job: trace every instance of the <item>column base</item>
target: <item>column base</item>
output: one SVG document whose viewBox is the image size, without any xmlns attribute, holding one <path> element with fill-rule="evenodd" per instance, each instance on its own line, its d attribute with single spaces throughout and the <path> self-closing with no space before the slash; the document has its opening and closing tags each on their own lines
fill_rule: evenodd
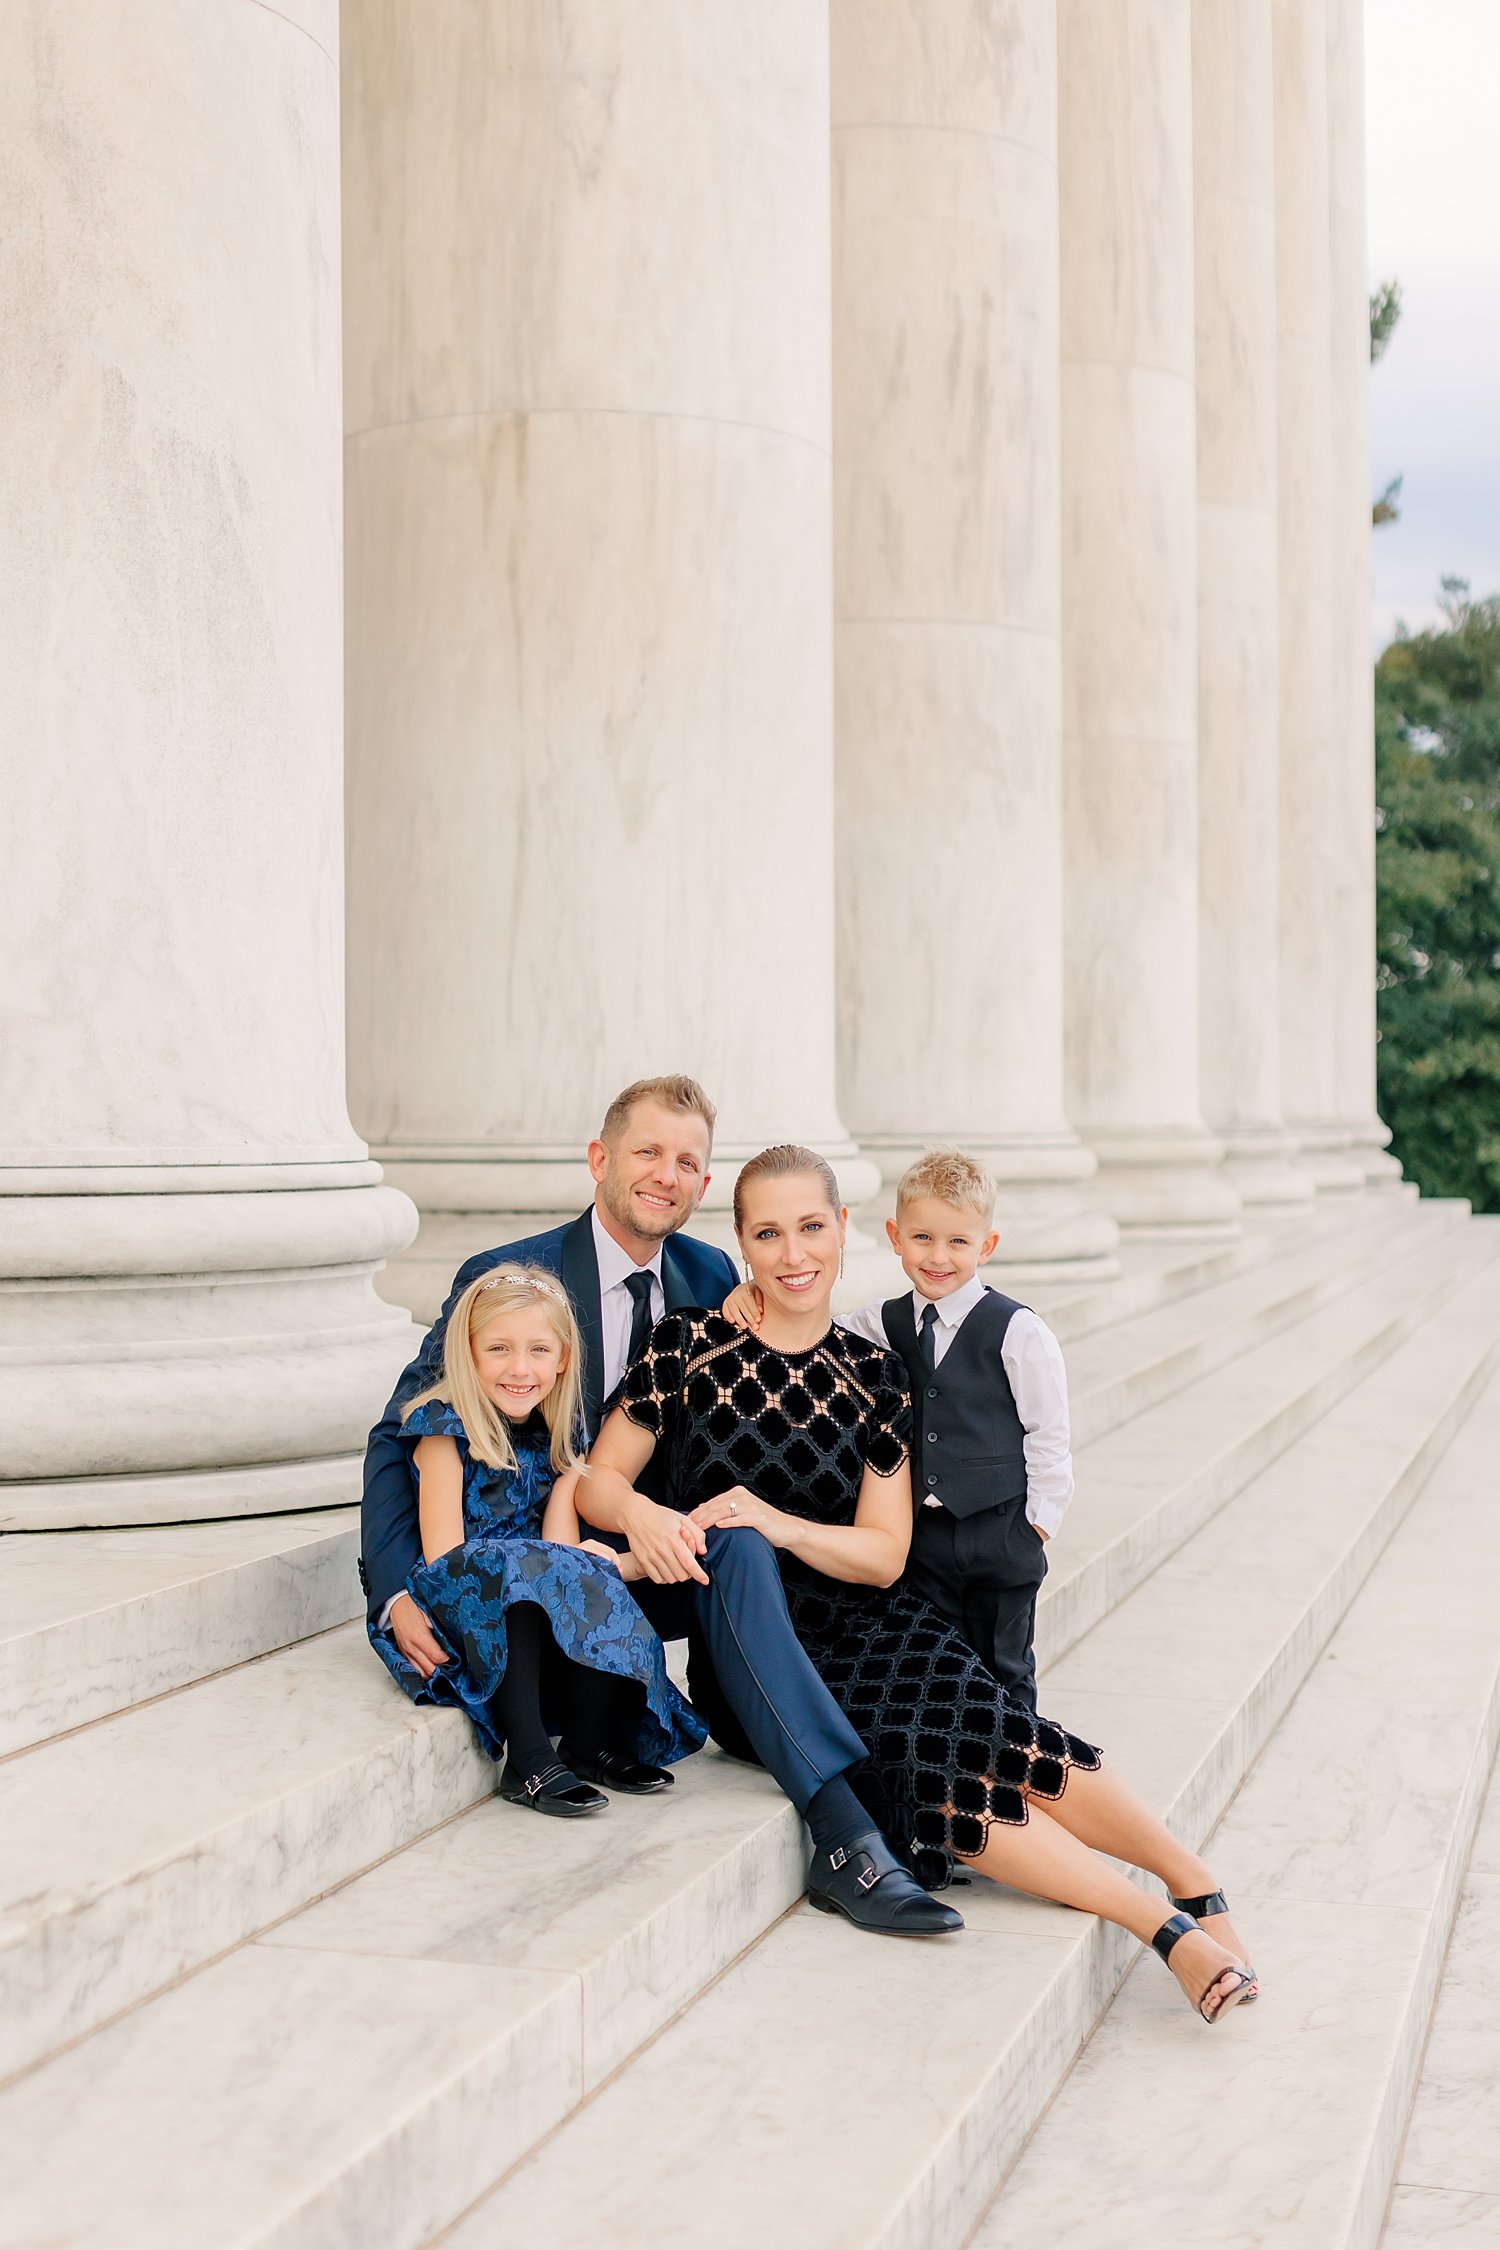
<svg viewBox="0 0 1500 2250">
<path fill-rule="evenodd" d="M 1297 1143 L 1291 1135 L 1274 1129 L 1239 1132 L 1226 1128 L 1221 1135 L 1225 1149 L 1224 1176 L 1247 1209 L 1285 1210 L 1310 1207 L 1317 1193 L 1313 1179 L 1296 1160 Z"/>
<path fill-rule="evenodd" d="M 895 1181 L 931 1145 L 962 1147 L 989 1170 L 998 1188 L 995 1216 L 1000 1242 L 992 1268 L 1017 1281 L 1113 1278 L 1119 1274 L 1118 1229 L 1110 1215 L 1091 1202 L 1084 1186 L 1096 1171 L 1094 1153 L 1073 1134 L 991 1136 L 935 1133 L 920 1141 L 908 1136 L 861 1135 L 861 1148 L 879 1164 L 886 1188 L 882 1218 L 893 1215 Z"/>
<path fill-rule="evenodd" d="M 1403 1184 L 1403 1174 L 1400 1162 L 1389 1152 L 1390 1128 L 1377 1118 L 1353 1129 L 1348 1155 L 1364 1172 L 1367 1190 L 1379 1192 L 1394 1190 Z"/>
<path fill-rule="evenodd" d="M 0 1424 L 6 1428 L 6 1481 L 0 1484 L 0 1529 L 59 1528 L 180 1521 L 346 1504 L 358 1491 L 357 1465 L 367 1432 L 416 1343 L 408 1320 L 374 1292 L 376 1266 L 410 1239 L 416 1214 L 368 1163 L 346 1165 L 347 1187 L 320 1184 L 338 1167 L 317 1167 L 304 1189 L 296 1165 L 236 1170 L 236 1188 L 215 1193 L 207 1166 L 190 1185 L 163 1171 L 163 1191 L 112 1193 L 109 1172 L 49 1176 L 49 1193 L 0 1193 Z"/>
<path fill-rule="evenodd" d="M 1297 1162 L 1312 1180 L 1319 1196 L 1337 1196 L 1363 1193 L 1368 1183 L 1364 1166 L 1355 1159 L 1348 1127 L 1294 1123 L 1289 1120 L 1289 1129 L 1297 1142 Z"/>
<path fill-rule="evenodd" d="M 1225 1174 L 1223 1142 L 1202 1131 L 1125 1134 L 1084 1129 L 1099 1164 L 1092 1190 L 1093 1199 L 1130 1238 L 1212 1242 L 1235 1240 L 1242 1232 L 1242 1201 Z"/>
</svg>

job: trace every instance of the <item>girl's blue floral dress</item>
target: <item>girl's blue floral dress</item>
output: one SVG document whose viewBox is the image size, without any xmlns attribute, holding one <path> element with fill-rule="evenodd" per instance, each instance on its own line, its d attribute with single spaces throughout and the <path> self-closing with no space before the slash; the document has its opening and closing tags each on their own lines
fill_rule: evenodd
<svg viewBox="0 0 1500 2250">
<path fill-rule="evenodd" d="M 645 1693 L 633 1754 L 645 1764 L 672 1765 L 702 1746 L 708 1730 L 667 1675 L 663 1646 L 614 1566 L 577 1548 L 545 1542 L 539 1534 L 553 1479 L 549 1434 L 539 1413 L 512 1434 L 517 1470 L 501 1471 L 471 1457 L 462 1423 L 446 1402 L 430 1400 L 407 1417 L 401 1434 L 414 1445 L 421 1436 L 441 1434 L 455 1438 L 463 1463 L 464 1544 L 411 1572 L 406 1586 L 455 1660 L 424 1681 L 387 1634 L 371 1624 L 370 1640 L 402 1688 L 418 1703 L 457 1704 L 468 1713 L 488 1754 L 498 1760 L 505 1747 L 493 1724 L 492 1703 L 507 1663 L 506 1612 L 519 1601 L 541 1606 L 562 1655 L 586 1667 L 638 1682 Z"/>
</svg>

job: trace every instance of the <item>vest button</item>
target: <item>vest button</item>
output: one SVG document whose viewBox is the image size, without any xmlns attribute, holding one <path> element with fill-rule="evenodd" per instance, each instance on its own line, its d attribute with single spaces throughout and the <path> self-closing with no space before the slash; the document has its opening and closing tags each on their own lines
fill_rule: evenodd
<svg viewBox="0 0 1500 2250">
<path fill-rule="evenodd" d="M 927 1487 L 936 1487 L 938 1480 L 936 1473 L 929 1473 L 926 1478 Z"/>
<path fill-rule="evenodd" d="M 930 1386 L 927 1390 L 926 1394 L 929 1399 L 934 1399 L 939 1395 L 936 1386 Z"/>
<path fill-rule="evenodd" d="M 931 1443 L 937 1442 L 937 1432 L 928 1432 L 926 1435 L 926 1442 Z"/>
</svg>

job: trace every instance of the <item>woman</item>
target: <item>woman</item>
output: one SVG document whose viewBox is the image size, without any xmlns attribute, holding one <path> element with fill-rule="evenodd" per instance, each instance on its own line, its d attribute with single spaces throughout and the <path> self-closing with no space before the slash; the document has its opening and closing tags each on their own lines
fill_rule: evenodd
<svg viewBox="0 0 1500 2250">
<path fill-rule="evenodd" d="M 1169 1915 L 1099 1855 L 1128 1860 L 1158 1876 L 1174 1897 L 1214 1893 L 1212 1877 L 1085 1742 L 1012 1702 L 975 1654 L 918 1595 L 897 1584 L 910 1544 L 909 1409 L 900 1367 L 888 1354 L 831 1324 L 830 1299 L 840 1268 L 846 1219 L 830 1167 L 806 1148 L 780 1146 L 749 1161 L 735 1185 L 734 1218 L 742 1253 L 765 1304 L 759 1333 L 742 1332 L 715 1313 L 675 1312 L 658 1324 L 593 1449 L 581 1506 L 605 1479 L 636 1480 L 659 1445 L 666 1453 L 673 1497 L 703 1529 L 724 1525 L 776 1547 L 797 1635 L 871 1751 L 858 1777 L 860 1795 L 929 1881 L 946 1881 L 956 1858 L 1003 1884 L 1109 1918 L 1155 1946 L 1204 2020 L 1212 2022 L 1256 1988 L 1227 1918 L 1219 1923 L 1233 1953 L 1184 1913 Z"/>
</svg>

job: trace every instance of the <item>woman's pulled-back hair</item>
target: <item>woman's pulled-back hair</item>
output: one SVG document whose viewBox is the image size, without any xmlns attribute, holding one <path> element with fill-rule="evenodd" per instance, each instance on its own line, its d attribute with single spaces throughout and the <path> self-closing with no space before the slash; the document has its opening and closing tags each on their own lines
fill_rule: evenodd
<svg viewBox="0 0 1500 2250">
<path fill-rule="evenodd" d="M 578 1327 L 567 1292 L 556 1277 L 539 1266 L 506 1266 L 494 1269 L 468 1286 L 454 1307 L 445 1332 L 442 1376 L 402 1408 L 403 1421 L 420 1405 L 438 1398 L 451 1406 L 463 1424 L 471 1455 L 498 1470 L 514 1470 L 516 1459 L 509 1420 L 483 1391 L 472 1343 L 494 1318 L 536 1303 L 544 1311 L 562 1348 L 562 1363 L 556 1383 L 539 1407 L 549 1432 L 551 1462 L 558 1474 L 579 1465 L 578 1435 L 582 1389 L 582 1351 Z"/>
<path fill-rule="evenodd" d="M 737 1233 L 743 1229 L 745 1189 L 761 1180 L 805 1176 L 815 1179 L 826 1196 L 831 1210 L 836 1216 L 842 1206 L 839 1185 L 832 1167 L 817 1152 L 798 1144 L 778 1144 L 762 1151 L 744 1164 L 736 1179 L 733 1195 L 733 1216 Z"/>
</svg>

